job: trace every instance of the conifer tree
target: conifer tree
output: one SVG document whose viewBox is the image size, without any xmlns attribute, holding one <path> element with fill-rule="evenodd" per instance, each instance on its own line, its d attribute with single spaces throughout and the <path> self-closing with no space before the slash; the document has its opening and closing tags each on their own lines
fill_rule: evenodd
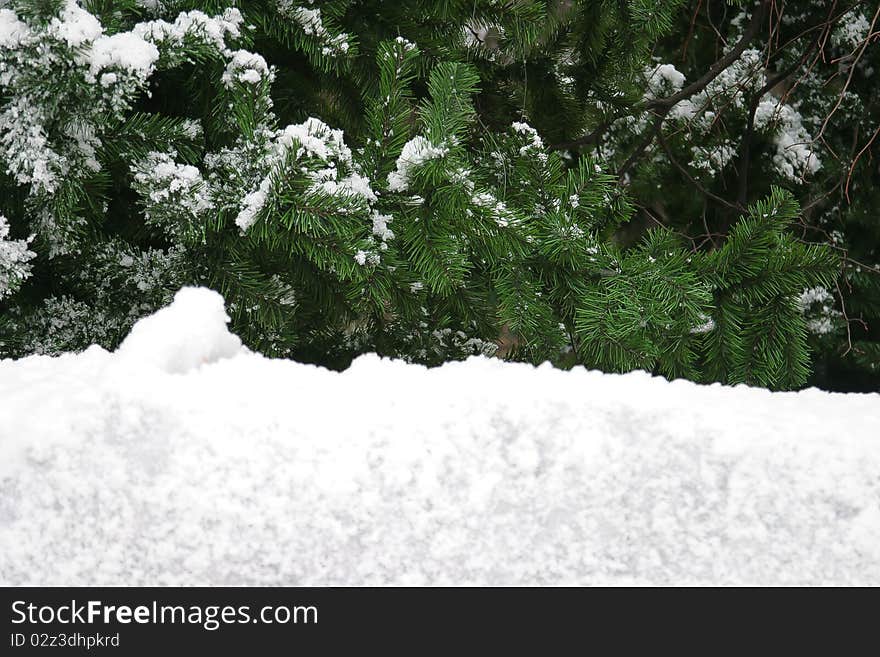
<svg viewBox="0 0 880 657">
<path fill-rule="evenodd" d="M 880 62 L 877 2 L 689 2 L 655 46 L 645 65 L 642 98 L 623 104 L 603 104 L 594 120 L 577 136 L 558 145 L 610 160 L 610 166 L 621 172 L 638 209 L 631 224 L 645 226 L 663 225 L 689 236 L 700 250 L 717 249 L 749 205 L 765 197 L 774 185 L 786 188 L 804 208 L 792 227 L 801 242 L 825 245 L 839 256 L 840 270 L 832 285 L 809 286 L 798 295 L 797 306 L 807 319 L 808 339 L 814 351 L 812 383 L 839 388 L 877 389 L 880 385 L 880 223 L 876 222 L 878 105 L 874 76 Z"/>
<path fill-rule="evenodd" d="M 248 2 L 0 0 L 0 237 L 0 348 L 5 356 L 81 349 L 94 342 L 113 349 L 135 320 L 165 303 L 182 284 L 204 284 L 225 294 L 234 329 L 252 347 L 265 353 L 343 368 L 358 353 L 372 351 L 430 365 L 479 353 L 566 366 L 581 364 L 610 371 L 645 369 L 668 376 L 792 389 L 804 385 L 811 371 L 810 318 L 802 312 L 805 291 L 836 287 L 839 255 L 791 230 L 803 216 L 793 194 L 775 185 L 750 193 L 714 241 L 697 244 L 689 228 L 699 221 L 698 209 L 679 200 L 680 219 L 641 224 L 662 147 L 687 148 L 665 125 L 698 117 L 681 117 L 684 83 L 672 70 L 651 64 L 652 52 L 672 38 L 685 3 L 648 0 L 577 2 L 499 0 L 391 3 L 349 0 Z M 782 150 L 780 166 L 811 170 L 812 150 L 793 160 Z M 745 45 L 724 55 L 732 61 L 711 80 L 744 61 Z M 745 44 L 759 35 L 748 22 Z"/>
</svg>

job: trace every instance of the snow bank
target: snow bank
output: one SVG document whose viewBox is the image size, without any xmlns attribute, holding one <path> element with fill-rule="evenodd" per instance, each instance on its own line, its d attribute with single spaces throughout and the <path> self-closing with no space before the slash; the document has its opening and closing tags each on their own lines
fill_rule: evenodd
<svg viewBox="0 0 880 657">
<path fill-rule="evenodd" d="M 229 332 L 226 326 L 230 319 L 225 311 L 223 298 L 220 294 L 203 288 L 183 288 L 176 295 L 172 305 L 138 321 L 120 346 L 116 354 L 117 360 L 130 365 L 140 365 L 156 367 L 167 373 L 184 373 L 204 364 L 213 363 L 223 358 L 229 358 L 245 351 L 239 338 Z"/>
<path fill-rule="evenodd" d="M 184 290 L 170 308 L 140 322 L 116 355 L 94 347 L 81 354 L 0 361 L 0 584 L 289 584 L 880 584 L 880 395 L 836 395 L 813 390 L 790 394 L 663 381 L 640 372 L 618 377 L 579 369 L 569 373 L 479 358 L 432 369 L 363 356 L 344 374 L 246 352 L 228 331 L 218 295 L 204 290 Z"/>
</svg>

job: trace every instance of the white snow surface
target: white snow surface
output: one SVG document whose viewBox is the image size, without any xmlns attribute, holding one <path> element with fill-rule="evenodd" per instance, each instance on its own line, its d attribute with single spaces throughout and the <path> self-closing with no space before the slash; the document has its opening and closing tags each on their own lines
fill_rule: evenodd
<svg viewBox="0 0 880 657">
<path fill-rule="evenodd" d="M 568 372 L 478 357 L 432 369 L 364 355 L 342 374 L 249 352 L 228 332 L 220 295 L 203 289 L 183 289 L 171 306 L 139 322 L 116 354 L 94 346 L 81 354 L 0 361 L 0 584 L 236 585 L 535 584 L 880 584 L 880 395 L 836 395 L 812 389 L 794 394 L 668 381 L 641 373 L 610 375 L 579 369 Z"/>
<path fill-rule="evenodd" d="M 219 294 L 207 289 L 186 287 L 177 293 L 172 304 L 138 321 L 115 353 L 115 359 L 124 363 L 149 368 L 154 368 L 167 373 L 181 373 L 246 352 L 239 338 L 229 332 L 225 324 L 230 320 L 225 311 L 223 297 Z"/>
</svg>

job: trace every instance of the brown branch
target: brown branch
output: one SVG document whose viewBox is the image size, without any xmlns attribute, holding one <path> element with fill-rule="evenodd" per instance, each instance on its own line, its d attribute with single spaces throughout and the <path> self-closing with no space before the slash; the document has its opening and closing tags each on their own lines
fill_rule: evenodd
<svg viewBox="0 0 880 657">
<path fill-rule="evenodd" d="M 606 119 L 589 134 L 570 141 L 554 144 L 549 147 L 552 150 L 562 150 L 597 143 L 602 135 L 613 123 L 613 119 Z"/>
<path fill-rule="evenodd" d="M 880 17 L 880 6 L 879 4 L 873 17 L 868 31 L 869 37 L 865 39 L 859 51 L 851 65 L 847 79 L 832 109 L 826 117 L 816 138 L 822 137 L 832 117 L 839 108 L 851 83 L 858 62 L 863 55 L 870 41 L 870 35 L 874 32 L 875 25 Z"/>
<path fill-rule="evenodd" d="M 745 210 L 742 205 L 732 203 L 708 190 L 698 181 L 687 170 L 673 155 L 662 134 L 658 134 L 658 142 L 672 164 L 684 175 L 688 182 L 705 196 L 710 199 L 726 207 L 741 212 Z"/>
<path fill-rule="evenodd" d="M 831 17 L 837 4 L 835 0 L 826 20 L 823 24 L 824 28 L 817 39 L 813 40 L 803 53 L 800 58 L 783 71 L 766 82 L 753 96 L 750 103 L 747 119 L 747 125 L 742 144 L 742 150 L 738 168 L 738 204 L 745 205 L 748 201 L 748 169 L 750 161 L 750 154 L 751 142 L 754 132 L 755 113 L 764 95 L 770 91 L 804 65 L 814 50 L 820 47 L 834 23 Z"/>
<path fill-rule="evenodd" d="M 661 125 L 666 116 L 677 103 L 698 93 L 704 89 L 716 78 L 739 58 L 750 42 L 761 30 L 764 14 L 774 0 L 762 0 L 740 39 L 731 50 L 711 65 L 708 71 L 696 81 L 669 97 L 649 100 L 641 109 L 651 112 L 657 116 Z M 586 136 L 564 143 L 552 145 L 550 149 L 557 150 L 595 143 L 615 119 L 608 119 Z M 620 179 L 653 141 L 653 134 L 647 142 L 641 143 L 619 172 Z"/>
<path fill-rule="evenodd" d="M 618 173 L 618 179 L 623 180 L 624 176 L 641 157 L 653 141 L 656 136 L 660 134 L 664 120 L 673 107 L 679 102 L 688 98 L 704 90 L 709 84 L 738 59 L 749 43 L 761 30 L 764 15 L 773 0 L 763 0 L 752 16 L 752 17 L 742 36 L 730 51 L 710 66 L 709 70 L 700 78 L 680 91 L 665 98 L 650 100 L 644 108 L 655 115 L 655 119 L 651 129 L 620 169 Z"/>
<path fill-rule="evenodd" d="M 665 113 L 656 115 L 651 128 L 633 152 L 618 171 L 618 180 L 622 181 L 630 169 L 641 157 L 654 140 L 660 133 L 665 115 Z"/>
<path fill-rule="evenodd" d="M 851 203 L 849 192 L 850 183 L 853 172 L 859 160 L 867 149 L 870 147 L 877 137 L 880 132 L 880 126 L 877 127 L 872 136 L 865 145 L 858 153 L 854 159 L 850 167 L 846 178 L 845 191 L 845 195 L 848 202 Z"/>
<path fill-rule="evenodd" d="M 848 317 L 843 294 L 840 288 L 839 282 L 835 279 L 835 285 L 838 295 L 838 299 L 841 306 L 841 312 L 845 322 L 847 335 L 847 347 L 841 356 L 846 356 L 852 349 L 852 337 L 849 317 Z"/>
<path fill-rule="evenodd" d="M 683 63 L 686 58 L 688 47 L 694 32 L 696 20 L 701 8 L 703 0 L 699 0 L 691 19 L 688 33 L 682 48 L 680 59 Z"/>
<path fill-rule="evenodd" d="M 687 99 L 701 91 L 706 87 L 726 69 L 739 59 L 751 40 L 758 35 L 762 27 L 764 15 L 773 0 L 763 0 L 754 12 L 742 36 L 732 49 L 711 65 L 708 71 L 696 81 L 686 86 L 680 91 L 665 98 L 653 99 L 647 103 L 646 110 L 658 110 L 667 112 L 680 101 Z"/>
<path fill-rule="evenodd" d="M 804 76 L 811 70 L 822 56 L 822 52 L 834 26 L 847 14 L 863 4 L 865 0 L 859 0 L 835 14 L 838 2 L 834 0 L 824 21 L 805 29 L 785 43 L 770 56 L 773 60 L 790 45 L 816 30 L 822 30 L 798 60 L 767 82 L 752 98 L 747 119 L 747 127 L 742 146 L 742 154 L 738 167 L 738 199 L 741 204 L 747 203 L 748 189 L 748 168 L 751 140 L 754 130 L 754 115 L 763 96 L 789 77 L 806 63 L 814 51 L 819 50 Z M 785 102 L 803 78 L 802 75 L 780 98 L 780 104 Z"/>
</svg>

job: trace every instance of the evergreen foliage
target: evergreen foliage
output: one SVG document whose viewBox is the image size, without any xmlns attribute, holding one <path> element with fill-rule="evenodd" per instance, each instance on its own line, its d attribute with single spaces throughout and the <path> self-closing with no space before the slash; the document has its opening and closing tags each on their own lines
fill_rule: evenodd
<svg viewBox="0 0 880 657">
<path fill-rule="evenodd" d="M 852 258 L 876 259 L 877 236 L 865 158 L 856 165 L 858 202 L 835 210 L 864 231 L 857 249 L 824 242 L 802 227 L 821 223 L 800 179 L 821 174 L 814 145 L 796 142 L 815 129 L 790 103 L 761 104 L 768 77 L 759 49 L 763 20 L 750 37 L 752 6 L 725 5 L 721 26 L 750 45 L 702 89 L 676 99 L 687 88 L 683 74 L 651 58 L 673 53 L 689 27 L 685 1 L 373 1 L 0 0 L 0 163 L 0 351 L 4 357 L 78 350 L 94 342 L 113 349 L 136 319 L 166 303 L 182 284 L 208 285 L 224 294 L 236 333 L 261 352 L 340 368 L 367 350 L 429 364 L 480 353 L 567 367 L 577 363 L 614 372 L 642 368 L 672 377 L 793 389 L 805 385 L 818 362 L 843 358 L 869 371 L 878 364 L 876 344 L 867 332 L 842 356 L 840 322 L 830 291 L 845 285 L 848 310 L 880 319 L 880 276 L 851 267 Z M 689 80 L 711 70 L 716 54 L 698 11 L 686 68 Z M 741 133 L 755 133 L 746 195 L 734 195 Z M 821 11 L 813 7 L 797 24 L 777 28 L 789 33 Z M 827 319 L 837 327 L 817 338 L 813 329 Z"/>
</svg>

